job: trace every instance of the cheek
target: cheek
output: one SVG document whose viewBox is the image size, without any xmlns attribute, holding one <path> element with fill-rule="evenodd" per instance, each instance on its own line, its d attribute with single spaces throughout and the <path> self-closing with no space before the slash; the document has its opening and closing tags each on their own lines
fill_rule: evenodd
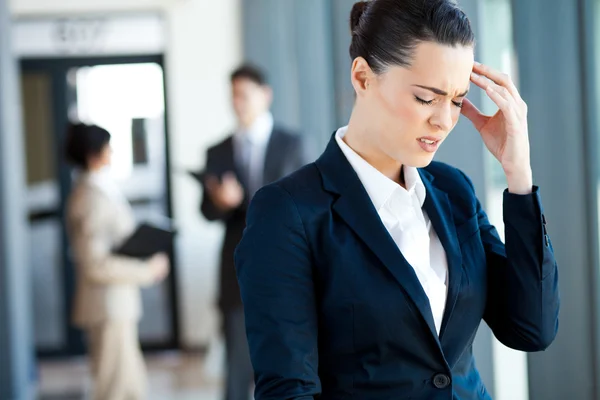
<svg viewBox="0 0 600 400">
<path fill-rule="evenodd" d="M 416 138 L 423 135 L 427 130 L 425 126 L 429 117 L 427 113 L 428 107 L 417 104 L 414 105 L 405 103 L 399 104 L 389 116 L 382 130 L 385 139 L 383 146 L 395 151 L 399 149 L 409 149 L 408 145 L 413 142 Z"/>
<path fill-rule="evenodd" d="M 452 129 L 455 127 L 458 122 L 459 119 L 461 114 L 461 110 L 460 108 L 456 108 L 452 115 Z"/>
<path fill-rule="evenodd" d="M 264 100 L 262 96 L 258 95 L 254 95 L 252 98 L 250 103 L 251 105 L 252 110 L 256 111 L 257 110 L 263 108 Z"/>
<path fill-rule="evenodd" d="M 417 127 L 427 122 L 431 111 L 429 107 L 418 103 L 412 94 L 404 94 L 400 95 L 388 92 L 383 94 L 382 99 L 384 104 L 382 108 L 385 110 L 388 122 L 392 124 L 397 129 L 401 127 L 407 128 L 409 129 Z"/>
<path fill-rule="evenodd" d="M 386 130 L 394 135 L 397 142 L 399 138 L 401 142 L 405 143 L 413 140 L 417 137 L 422 136 L 424 132 L 427 132 L 427 128 L 428 120 L 430 116 L 431 108 L 427 106 L 419 104 L 413 100 L 399 103 L 394 111 L 393 118 L 389 123 Z"/>
<path fill-rule="evenodd" d="M 244 101 L 240 97 L 236 97 L 235 99 L 234 97 L 233 104 L 234 108 L 239 111 L 243 109 L 244 105 Z"/>
<path fill-rule="evenodd" d="M 412 101 L 412 103 L 406 102 L 399 108 L 398 116 L 404 121 L 404 125 L 411 128 L 418 128 L 422 126 L 428 121 L 430 114 L 430 107 L 419 104 L 415 101 Z"/>
</svg>

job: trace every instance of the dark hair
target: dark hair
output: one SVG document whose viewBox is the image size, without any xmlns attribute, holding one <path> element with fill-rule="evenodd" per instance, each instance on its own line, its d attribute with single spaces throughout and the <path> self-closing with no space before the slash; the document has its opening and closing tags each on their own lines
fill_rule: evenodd
<svg viewBox="0 0 600 400">
<path fill-rule="evenodd" d="M 81 123 L 70 124 L 67 130 L 66 144 L 65 149 L 67 161 L 78 167 L 85 169 L 88 167 L 88 161 L 91 156 L 99 155 L 102 151 L 110 142 L 111 135 L 108 131 L 95 125 L 88 125 Z"/>
<path fill-rule="evenodd" d="M 237 79 L 247 79 L 261 86 L 263 86 L 267 84 L 266 76 L 262 70 L 255 66 L 250 64 L 244 64 L 232 72 L 231 77 L 232 82 Z"/>
<path fill-rule="evenodd" d="M 475 38 L 468 19 L 464 12 L 451 0 L 372 0 L 355 2 L 351 12 L 350 23 L 352 38 L 350 49 L 350 55 L 353 60 L 358 57 L 363 57 L 374 72 L 378 74 L 384 72 L 386 68 L 393 65 L 404 66 L 410 66 L 415 49 L 419 42 L 432 42 L 452 46 L 460 45 L 467 46 L 474 44 Z"/>
</svg>

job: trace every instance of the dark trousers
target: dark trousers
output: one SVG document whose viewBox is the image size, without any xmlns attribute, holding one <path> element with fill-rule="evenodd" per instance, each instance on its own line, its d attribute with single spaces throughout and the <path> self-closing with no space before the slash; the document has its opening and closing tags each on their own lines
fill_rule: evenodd
<svg viewBox="0 0 600 400">
<path fill-rule="evenodd" d="M 226 371 L 225 400 L 248 400 L 251 387 L 254 381 L 254 374 L 250 359 L 248 344 L 246 336 L 244 313 L 242 308 L 238 308 L 224 313 L 224 329 L 226 349 Z"/>
</svg>

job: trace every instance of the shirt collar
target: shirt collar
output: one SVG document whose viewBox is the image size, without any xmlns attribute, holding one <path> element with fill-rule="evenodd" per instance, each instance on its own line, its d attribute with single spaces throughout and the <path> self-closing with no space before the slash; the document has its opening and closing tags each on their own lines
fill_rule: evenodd
<svg viewBox="0 0 600 400">
<path fill-rule="evenodd" d="M 246 129 L 238 129 L 235 134 L 236 140 L 239 141 L 248 141 L 254 144 L 266 144 L 270 138 L 274 124 L 274 120 L 272 115 L 270 112 L 266 112 L 257 118 L 251 126 Z"/>
<path fill-rule="evenodd" d="M 81 172 L 81 179 L 82 179 L 101 188 L 109 187 L 112 186 L 112 183 L 108 166 L 99 170 L 93 171 L 85 171 Z"/>
<path fill-rule="evenodd" d="M 426 191 L 416 167 L 403 166 L 403 171 L 407 189 L 404 188 L 383 174 L 366 161 L 344 142 L 343 138 L 347 131 L 348 127 L 339 128 L 336 133 L 335 138 L 338 145 L 357 174 L 375 207 L 379 212 L 393 194 L 403 198 L 408 198 L 414 193 L 417 197 L 422 208 L 425 199 Z"/>
<path fill-rule="evenodd" d="M 426 190 L 419 173 L 417 168 L 413 167 L 405 166 L 404 165 L 403 170 L 405 182 L 409 192 L 414 191 L 419 201 L 420 207 L 424 207 L 423 206 L 426 196 Z"/>
<path fill-rule="evenodd" d="M 123 197 L 119 189 L 111 174 L 109 167 L 106 167 L 100 170 L 91 172 L 89 171 L 82 172 L 80 179 L 94 186 L 99 189 L 104 193 L 112 197 Z"/>
</svg>

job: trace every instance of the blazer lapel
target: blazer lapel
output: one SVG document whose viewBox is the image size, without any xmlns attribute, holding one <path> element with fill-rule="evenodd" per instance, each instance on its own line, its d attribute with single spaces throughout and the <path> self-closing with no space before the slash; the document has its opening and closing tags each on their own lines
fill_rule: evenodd
<svg viewBox="0 0 600 400">
<path fill-rule="evenodd" d="M 387 231 L 360 180 L 338 145 L 333 136 L 325 152 L 316 162 L 324 180 L 325 189 L 340 195 L 333 205 L 333 209 L 349 226 L 380 260 L 385 267 L 404 290 L 415 305 L 438 344 L 440 343 L 435 327 L 429 301 L 412 267 L 408 263 Z"/>
<path fill-rule="evenodd" d="M 445 310 L 439 337 L 442 337 L 456 303 L 462 279 L 462 256 L 458 240 L 450 202 L 446 193 L 438 189 L 432 183 L 434 177 L 425 170 L 419 169 L 420 174 L 426 190 L 426 196 L 424 208 L 446 253 L 448 265 L 448 291 Z"/>
<path fill-rule="evenodd" d="M 224 172 L 229 171 L 235 172 L 239 178 L 239 171 L 240 167 L 236 159 L 236 151 L 234 141 L 234 137 L 232 134 L 223 144 L 223 157 L 220 168 L 221 169 L 220 173 Z"/>
<path fill-rule="evenodd" d="M 232 135 L 223 143 L 222 158 L 218 173 L 221 178 L 223 174 L 229 172 L 233 172 L 246 192 L 247 190 L 247 185 L 246 178 L 247 174 L 243 173 L 244 166 L 238 164 L 239 157 L 236 156 L 237 151 L 235 142 L 234 135 Z"/>
</svg>

